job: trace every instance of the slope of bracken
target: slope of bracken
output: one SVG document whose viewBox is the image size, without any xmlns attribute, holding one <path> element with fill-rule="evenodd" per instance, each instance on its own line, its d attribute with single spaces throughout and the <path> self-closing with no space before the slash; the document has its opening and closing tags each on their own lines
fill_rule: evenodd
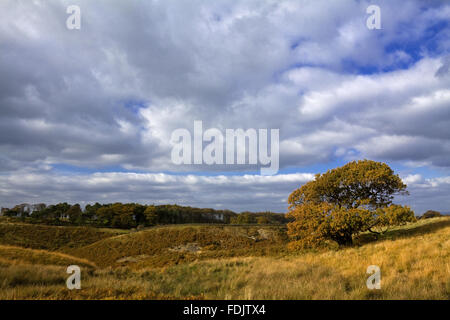
<svg viewBox="0 0 450 320">
<path fill-rule="evenodd" d="M 258 256 L 271 255 L 284 252 L 287 239 L 283 226 L 228 226 L 206 225 L 178 225 L 152 228 L 138 232 L 107 238 L 86 246 L 68 251 L 73 255 L 89 259 L 101 267 L 108 266 L 121 266 L 126 265 L 162 267 L 201 259 L 251 255 Z"/>
<path fill-rule="evenodd" d="M 0 265 L 6 266 L 23 265 L 54 265 L 63 266 L 76 265 L 83 267 L 95 268 L 97 266 L 85 259 L 71 256 L 63 253 L 41 250 L 9 246 L 0 245 Z"/>
<path fill-rule="evenodd" d="M 117 235 L 126 231 L 111 229 L 101 229 L 86 227 L 81 227 L 53 226 L 30 224 L 15 222 L 9 222 L 0 220 L 0 245 L 5 245 L 18 246 L 26 248 L 39 249 L 43 249 L 52 251 L 80 247 L 93 243 L 102 239 Z"/>
<path fill-rule="evenodd" d="M 122 235 L 110 233 L 110 237 L 82 246 L 60 246 L 66 253 L 20 248 L 0 245 L 0 299 L 441 299 L 450 300 L 450 218 L 434 218 L 419 221 L 390 231 L 376 241 L 368 234 L 363 234 L 358 237 L 354 246 L 331 250 L 323 249 L 316 251 L 293 252 L 285 250 L 287 241 L 283 227 L 235 226 L 164 226 Z M 66 269 L 68 264 L 79 264 L 82 268 L 82 289 L 69 291 L 66 287 Z M 368 276 L 366 272 L 368 265 L 378 265 L 381 270 L 381 290 L 370 290 L 365 286 Z M 76 257 L 66 254 L 70 251 Z"/>
</svg>

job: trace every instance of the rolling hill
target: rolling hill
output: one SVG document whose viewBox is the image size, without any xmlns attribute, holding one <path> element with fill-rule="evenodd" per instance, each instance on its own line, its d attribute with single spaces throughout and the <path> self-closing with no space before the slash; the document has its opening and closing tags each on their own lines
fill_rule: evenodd
<svg viewBox="0 0 450 320">
<path fill-rule="evenodd" d="M 0 299 L 445 299 L 450 299 L 450 218 L 444 217 L 423 220 L 393 229 L 376 241 L 368 234 L 361 234 L 352 247 L 294 252 L 286 250 L 287 239 L 282 226 L 256 226 L 181 225 L 155 227 L 140 231 L 123 233 L 117 230 L 108 230 L 72 227 L 50 227 L 9 222 L 0 224 Z M 65 286 L 66 268 L 70 264 L 78 264 L 82 269 L 82 289 L 69 291 Z M 379 265 L 382 275 L 381 290 L 369 290 L 366 286 L 366 270 L 369 265 Z"/>
</svg>

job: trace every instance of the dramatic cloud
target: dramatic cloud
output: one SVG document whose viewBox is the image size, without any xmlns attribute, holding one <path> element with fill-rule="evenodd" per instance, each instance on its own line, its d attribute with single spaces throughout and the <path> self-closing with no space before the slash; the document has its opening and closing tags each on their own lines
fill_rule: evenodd
<svg viewBox="0 0 450 320">
<path fill-rule="evenodd" d="M 449 214 L 450 212 L 450 199 L 448 195 L 450 194 L 450 176 L 444 176 L 442 177 L 425 179 L 419 173 L 414 175 L 410 175 L 404 178 L 404 181 L 408 184 L 411 195 L 407 197 L 402 197 L 398 199 L 399 201 L 407 204 L 416 209 L 416 213 L 420 214 L 432 208 L 438 211 Z"/>
<path fill-rule="evenodd" d="M 149 204 L 162 204 L 173 203 L 184 205 L 230 209 L 238 212 L 263 207 L 267 210 L 279 211 L 281 207 L 284 211 L 287 207 L 287 200 L 286 195 L 302 184 L 314 178 L 314 174 L 285 174 L 273 176 L 250 175 L 228 176 L 169 175 L 161 173 L 155 174 L 123 173 L 98 173 L 87 175 L 62 175 L 23 173 L 11 175 L 4 179 L 0 180 L 0 192 L 9 199 L 5 205 L 13 205 L 19 202 L 26 201 L 30 203 L 41 202 L 53 203 L 55 199 L 63 199 L 71 203 L 85 204 L 98 201 L 105 203 L 113 201 L 134 202 Z"/>
<path fill-rule="evenodd" d="M 388 162 L 398 168 L 409 167 L 412 175 L 420 173 L 426 187 L 415 187 L 409 201 L 419 208 L 445 207 L 444 195 L 448 190 L 443 178 L 428 177 L 422 172 L 438 170 L 444 178 L 450 174 L 450 20 L 450 4 L 446 1 L 413 0 L 409 1 L 380 0 L 382 30 L 369 30 L 366 26 L 367 8 L 373 1 L 342 0 L 264 1 L 197 0 L 191 1 L 125 1 L 97 0 L 54 1 L 2 0 L 0 6 L 0 206 L 31 200 L 50 202 L 129 201 L 184 203 L 200 206 L 226 207 L 241 211 L 246 209 L 283 211 L 289 191 L 306 181 L 305 176 L 285 173 L 314 171 L 311 167 L 320 165 L 322 170 L 353 159 L 368 158 Z M 171 161 L 170 134 L 177 128 L 193 129 L 193 120 L 202 120 L 205 128 L 280 128 L 280 180 L 273 176 L 270 183 L 253 175 L 259 168 L 246 166 L 176 166 Z M 67 5 L 80 5 L 82 17 L 80 30 L 66 29 Z"/>
</svg>

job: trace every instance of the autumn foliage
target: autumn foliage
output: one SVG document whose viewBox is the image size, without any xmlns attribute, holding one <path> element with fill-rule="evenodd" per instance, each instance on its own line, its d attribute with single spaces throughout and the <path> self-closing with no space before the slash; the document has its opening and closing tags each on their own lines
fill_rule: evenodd
<svg viewBox="0 0 450 320">
<path fill-rule="evenodd" d="M 406 186 L 387 164 L 368 160 L 350 162 L 342 167 L 330 170 L 323 174 L 317 174 L 314 180 L 307 183 L 293 192 L 289 197 L 289 212 L 287 216 L 295 220 L 288 224 L 288 233 L 292 241 L 289 245 L 293 248 L 317 246 L 331 240 L 341 245 L 351 244 L 353 236 L 359 233 L 367 231 L 380 234 L 390 226 L 401 224 L 415 220 L 414 213 L 409 207 L 391 204 L 395 194 L 407 194 Z"/>
</svg>

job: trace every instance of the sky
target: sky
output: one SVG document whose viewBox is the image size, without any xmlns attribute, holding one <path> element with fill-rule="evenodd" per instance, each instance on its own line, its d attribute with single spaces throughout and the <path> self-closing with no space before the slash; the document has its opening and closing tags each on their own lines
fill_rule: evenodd
<svg viewBox="0 0 450 320">
<path fill-rule="evenodd" d="M 387 162 L 408 186 L 410 196 L 397 198 L 395 202 L 410 206 L 419 214 L 429 209 L 448 212 L 450 206 L 450 1 L 416 0 L 338 0 L 216 0 L 80 1 L 1 0 L 0 6 L 0 206 L 9 207 L 21 203 L 87 203 L 136 202 L 147 204 L 176 204 L 220 209 L 286 212 L 288 194 L 320 173 L 359 158 Z M 180 127 L 192 131 L 195 120 L 202 121 L 204 129 L 279 129 L 279 170 L 276 175 L 262 176 L 257 165 L 175 165 L 171 159 L 171 134 Z M 80 9 L 80 29 L 69 29 L 67 7 L 76 4 Z M 367 7 L 379 5 L 381 29 L 369 29 Z"/>
</svg>

